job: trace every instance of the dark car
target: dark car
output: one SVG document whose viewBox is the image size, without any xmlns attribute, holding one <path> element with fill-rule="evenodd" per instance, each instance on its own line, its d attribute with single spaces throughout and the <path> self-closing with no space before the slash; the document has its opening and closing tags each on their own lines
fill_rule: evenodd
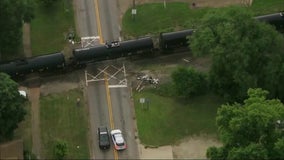
<svg viewBox="0 0 284 160">
<path fill-rule="evenodd" d="M 106 149 L 110 148 L 110 142 L 109 133 L 107 129 L 107 127 L 99 127 L 98 129 L 99 145 L 100 149 Z"/>
</svg>

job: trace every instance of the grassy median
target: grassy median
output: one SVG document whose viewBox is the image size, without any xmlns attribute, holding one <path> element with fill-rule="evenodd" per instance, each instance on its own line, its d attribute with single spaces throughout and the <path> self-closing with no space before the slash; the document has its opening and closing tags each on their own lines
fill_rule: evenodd
<svg viewBox="0 0 284 160">
<path fill-rule="evenodd" d="M 66 159 L 89 159 L 89 152 L 87 140 L 87 116 L 86 109 L 84 105 L 83 94 L 79 89 L 66 92 L 55 94 L 50 95 L 40 98 L 40 121 L 42 144 L 42 151 L 45 158 L 50 159 L 54 158 L 53 155 L 54 145 L 56 140 L 59 139 L 67 142 L 68 149 Z M 76 101 L 79 96 L 81 100 L 80 106 L 77 106 Z"/>
</svg>

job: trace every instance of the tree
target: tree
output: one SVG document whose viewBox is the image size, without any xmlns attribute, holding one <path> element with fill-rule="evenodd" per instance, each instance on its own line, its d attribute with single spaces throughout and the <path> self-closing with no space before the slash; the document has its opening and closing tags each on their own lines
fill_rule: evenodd
<svg viewBox="0 0 284 160">
<path fill-rule="evenodd" d="M 48 7 L 52 6 L 55 2 L 59 1 L 57 0 L 37 0 L 42 4 L 44 5 L 42 6 Z"/>
<path fill-rule="evenodd" d="M 26 0 L 24 1 L 24 5 L 25 5 L 23 18 L 24 22 L 29 23 L 30 23 L 33 18 L 35 17 L 34 12 L 34 7 L 35 3 L 34 5 L 34 0 Z"/>
<path fill-rule="evenodd" d="M 283 153 L 284 149 L 284 138 L 280 138 L 275 144 L 274 146 L 275 156 L 274 158 L 277 159 L 283 159 L 284 155 L 284 151 Z"/>
<path fill-rule="evenodd" d="M 26 112 L 23 105 L 25 100 L 23 96 L 20 95 L 18 91 L 18 87 L 17 83 L 10 79 L 8 75 L 3 73 L 0 73 L 0 123 L 0 142 L 8 139 L 12 138 L 14 129 L 16 129 L 19 122 L 21 122 L 24 118 L 24 114 L 25 116 Z"/>
<path fill-rule="evenodd" d="M 199 95 L 205 92 L 206 92 L 207 86 L 207 84 L 206 75 L 202 73 L 197 71 L 190 67 L 188 68 L 182 67 L 180 67 L 172 73 L 172 77 L 174 84 L 175 88 L 177 91 L 178 95 L 187 97 L 190 96 Z"/>
<path fill-rule="evenodd" d="M 207 149 L 207 157 L 213 160 L 216 159 L 230 159 L 234 160 L 245 159 L 283 159 L 284 140 L 283 137 L 284 135 L 283 128 L 276 128 L 276 122 L 280 120 L 284 121 L 284 105 L 277 99 L 268 100 L 267 97 L 268 92 L 259 88 L 257 89 L 248 89 L 248 97 L 242 105 L 238 103 L 223 105 L 218 110 L 216 120 L 221 140 L 223 142 L 223 146 L 218 148 L 216 147 L 211 147 Z"/>
<path fill-rule="evenodd" d="M 211 87 L 218 93 L 226 98 L 230 101 L 242 101 L 246 96 L 246 92 L 248 88 L 253 88 L 257 87 L 267 89 L 272 97 L 277 97 L 284 101 L 284 87 L 282 83 L 284 80 L 284 37 L 274 29 L 273 26 L 254 20 L 246 8 L 232 7 L 224 10 L 215 10 L 205 15 L 201 22 L 202 23 L 190 39 L 190 46 L 194 55 L 199 56 L 207 54 L 210 54 L 212 58 L 212 63 L 209 76 Z"/>
<path fill-rule="evenodd" d="M 22 36 L 22 29 L 23 21 L 30 22 L 33 17 L 34 17 L 33 12 L 33 6 L 31 2 L 31 0 L 0 0 L 0 20 L 1 18 L 0 25 L 0 57 L 2 53 L 3 54 L 7 54 L 14 53 L 19 47 L 22 41 L 21 42 Z"/>
<path fill-rule="evenodd" d="M 57 140 L 55 144 L 54 151 L 54 152 L 56 159 L 60 159 L 59 160 L 64 158 L 66 156 L 67 152 L 67 143 L 65 141 L 61 140 Z"/>
</svg>

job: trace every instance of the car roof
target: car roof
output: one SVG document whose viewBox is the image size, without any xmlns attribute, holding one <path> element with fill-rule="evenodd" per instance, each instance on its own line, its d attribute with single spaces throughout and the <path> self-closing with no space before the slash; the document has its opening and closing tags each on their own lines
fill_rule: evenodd
<svg viewBox="0 0 284 160">
<path fill-rule="evenodd" d="M 114 133 L 115 141 L 118 143 L 124 143 L 124 140 L 121 133 L 116 133 L 115 135 Z"/>
<path fill-rule="evenodd" d="M 122 133 L 121 130 L 117 129 L 115 129 L 111 131 L 111 134 L 115 134 L 120 133 L 121 134 Z"/>
</svg>

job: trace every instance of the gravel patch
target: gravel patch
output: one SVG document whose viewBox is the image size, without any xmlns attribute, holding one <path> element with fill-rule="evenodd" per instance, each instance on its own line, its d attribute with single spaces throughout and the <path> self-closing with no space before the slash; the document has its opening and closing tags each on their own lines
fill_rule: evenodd
<svg viewBox="0 0 284 160">
<path fill-rule="evenodd" d="M 173 152 L 174 158 L 181 159 L 181 158 L 190 159 L 206 159 L 206 151 L 208 147 L 213 146 L 219 147 L 223 145 L 222 144 L 220 141 L 219 142 L 215 136 L 203 135 L 199 135 L 201 136 L 191 136 L 184 139 L 178 144 L 173 146 Z"/>
</svg>

